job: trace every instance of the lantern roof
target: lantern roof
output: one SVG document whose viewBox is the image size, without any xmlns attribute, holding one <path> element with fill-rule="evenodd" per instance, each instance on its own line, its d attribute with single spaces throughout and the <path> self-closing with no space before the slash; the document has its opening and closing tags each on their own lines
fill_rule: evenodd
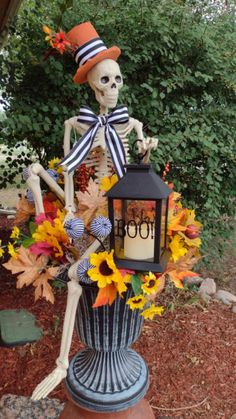
<svg viewBox="0 0 236 419">
<path fill-rule="evenodd" d="M 127 171 L 125 175 L 107 192 L 106 196 L 110 198 L 135 199 L 145 199 L 149 200 L 164 199 L 168 197 L 172 191 L 158 175 L 154 171 L 150 164 L 130 164 L 126 165 Z"/>
</svg>

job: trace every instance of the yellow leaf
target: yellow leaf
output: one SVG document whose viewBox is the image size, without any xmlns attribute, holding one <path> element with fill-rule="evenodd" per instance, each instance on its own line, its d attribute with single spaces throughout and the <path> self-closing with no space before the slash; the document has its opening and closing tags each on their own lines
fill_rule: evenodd
<svg viewBox="0 0 236 419">
<path fill-rule="evenodd" d="M 177 234 L 176 234 L 172 240 L 169 246 L 171 250 L 171 255 L 175 263 L 181 256 L 184 256 L 187 252 L 188 251 L 186 247 L 184 247 L 184 242 L 181 237 Z"/>
</svg>

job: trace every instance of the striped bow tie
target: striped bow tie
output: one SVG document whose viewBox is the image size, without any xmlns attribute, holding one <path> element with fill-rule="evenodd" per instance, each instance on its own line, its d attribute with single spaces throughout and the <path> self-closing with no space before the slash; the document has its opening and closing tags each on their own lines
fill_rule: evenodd
<svg viewBox="0 0 236 419">
<path fill-rule="evenodd" d="M 81 106 L 77 122 L 85 123 L 91 126 L 73 147 L 66 157 L 60 162 L 60 165 L 66 165 L 68 173 L 70 173 L 83 162 L 91 149 L 98 129 L 105 126 L 104 135 L 105 133 L 105 143 L 108 148 L 116 171 L 119 178 L 123 177 L 125 173 L 124 165 L 126 164 L 125 151 L 121 140 L 112 124 L 120 124 L 128 122 L 129 119 L 127 106 L 121 105 L 114 109 L 111 113 L 97 117 L 90 108 L 86 106 Z"/>
</svg>

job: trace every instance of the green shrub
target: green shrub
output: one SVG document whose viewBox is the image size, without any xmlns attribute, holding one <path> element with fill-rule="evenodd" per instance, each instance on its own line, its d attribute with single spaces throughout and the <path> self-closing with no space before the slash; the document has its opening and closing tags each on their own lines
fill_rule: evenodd
<svg viewBox="0 0 236 419">
<path fill-rule="evenodd" d="M 3 124 L 1 139 L 11 147 L 25 139 L 44 165 L 52 156 L 62 156 L 63 120 L 78 113 L 80 105 L 86 103 L 98 110 L 93 94 L 86 85 L 77 86 L 71 81 L 77 67 L 71 57 L 56 55 L 44 60 L 47 49 L 41 25 L 46 24 L 56 30 L 61 27 L 66 31 L 85 20 L 91 20 L 107 46 L 118 45 L 123 52 L 119 60 L 125 83 L 121 96 L 121 101 L 128 104 L 130 114 L 143 122 L 146 134 L 159 137 L 159 145 L 151 160 L 160 174 L 168 160 L 171 164 L 169 180 L 174 181 L 175 189 L 182 192 L 188 206 L 195 208 L 208 225 L 216 225 L 222 214 L 232 215 L 234 208 L 232 199 L 235 193 L 235 152 L 234 148 L 236 127 L 236 78 L 235 74 L 236 56 L 236 41 L 234 8 L 222 12 L 207 9 L 208 2 L 172 0 L 148 1 L 134 0 L 120 1 L 56 0 L 52 3 L 45 0 L 24 0 L 18 19 L 12 24 L 8 44 L 0 57 L 2 72 L 0 78 L 4 90 L 3 97 L 7 117 Z M 11 182 L 23 165 L 29 164 L 31 152 L 27 156 L 21 155 L 16 166 L 10 158 L 4 177 L 0 178 L 1 186 L 5 187 L 7 182 Z"/>
</svg>

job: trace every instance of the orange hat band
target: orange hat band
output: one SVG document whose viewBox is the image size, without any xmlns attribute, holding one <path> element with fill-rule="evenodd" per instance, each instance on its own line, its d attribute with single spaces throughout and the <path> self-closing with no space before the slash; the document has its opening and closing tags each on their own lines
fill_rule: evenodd
<svg viewBox="0 0 236 419">
<path fill-rule="evenodd" d="M 75 51 L 75 60 L 77 64 L 78 64 L 80 68 L 82 65 L 86 64 L 87 61 L 95 56 L 101 52 L 107 50 L 106 46 L 105 45 L 102 40 L 98 37 L 93 39 L 92 39 L 84 44 Z"/>
</svg>

